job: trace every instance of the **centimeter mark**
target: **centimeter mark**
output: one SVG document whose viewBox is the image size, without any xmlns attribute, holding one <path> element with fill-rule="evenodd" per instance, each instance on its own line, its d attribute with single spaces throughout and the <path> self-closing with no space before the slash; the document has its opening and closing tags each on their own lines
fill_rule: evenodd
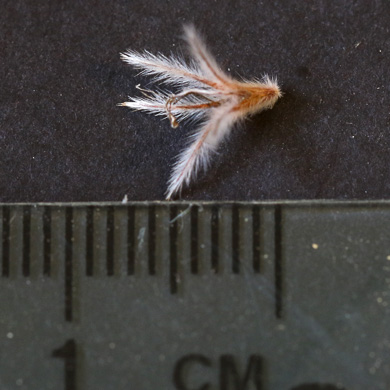
<svg viewBox="0 0 390 390">
<path fill-rule="evenodd" d="M 283 279 L 283 260 L 282 255 L 283 235 L 282 228 L 283 224 L 282 205 L 276 205 L 274 211 L 274 254 L 275 316 L 281 319 L 282 313 Z M 73 320 L 73 207 L 68 205 L 65 209 L 65 318 L 67 322 Z M 169 270 L 169 278 L 170 292 L 174 294 L 178 293 L 178 264 L 179 260 L 178 245 L 179 233 L 177 216 L 179 211 L 178 206 L 173 204 L 169 208 L 169 251 L 170 255 Z M 190 250 L 190 273 L 199 274 L 199 206 L 193 204 L 190 211 L 190 231 L 191 235 Z M 255 273 L 261 273 L 261 206 L 255 204 L 252 208 L 252 266 Z M 3 205 L 2 212 L 2 275 L 6 277 L 10 276 L 11 214 L 11 208 Z M 30 276 L 31 250 L 31 206 L 23 206 L 22 249 L 22 272 L 24 276 Z M 136 206 L 131 205 L 127 207 L 127 275 L 134 275 L 135 271 L 136 239 L 136 229 L 135 216 Z M 51 276 L 51 256 L 52 210 L 50 206 L 44 206 L 42 215 L 43 237 L 43 275 Z M 115 207 L 110 205 L 107 209 L 106 236 L 106 269 L 108 277 L 114 275 L 115 269 L 114 257 L 115 243 Z M 240 273 L 240 210 L 239 205 L 233 203 L 231 216 L 232 230 L 231 242 L 232 254 L 232 272 L 236 274 Z M 220 213 L 221 208 L 217 205 L 213 205 L 211 209 L 210 233 L 211 251 L 211 268 L 217 273 L 220 267 L 219 260 L 219 235 Z M 86 276 L 92 276 L 94 269 L 94 206 L 86 206 Z M 156 215 L 157 207 L 153 205 L 148 208 L 148 271 L 150 275 L 156 275 Z"/>
</svg>

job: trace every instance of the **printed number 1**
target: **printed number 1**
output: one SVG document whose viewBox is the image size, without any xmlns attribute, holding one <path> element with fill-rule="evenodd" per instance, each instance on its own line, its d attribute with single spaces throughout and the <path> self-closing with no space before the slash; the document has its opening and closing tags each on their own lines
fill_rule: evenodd
<svg viewBox="0 0 390 390">
<path fill-rule="evenodd" d="M 73 339 L 69 339 L 62 347 L 56 349 L 52 352 L 52 356 L 57 358 L 64 359 L 65 363 L 65 371 L 64 376 L 65 386 L 65 390 L 77 390 L 76 381 L 76 344 Z"/>
</svg>

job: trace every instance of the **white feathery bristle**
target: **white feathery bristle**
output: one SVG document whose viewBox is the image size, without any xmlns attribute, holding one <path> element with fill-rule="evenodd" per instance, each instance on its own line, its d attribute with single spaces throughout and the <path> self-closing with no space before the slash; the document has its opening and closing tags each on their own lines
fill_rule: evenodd
<svg viewBox="0 0 390 390">
<path fill-rule="evenodd" d="M 197 87 L 202 84 L 193 78 L 195 76 L 202 77 L 200 71 L 195 67 L 190 67 L 182 60 L 174 56 L 168 57 L 162 54 L 155 55 L 145 50 L 142 54 L 131 50 L 129 50 L 121 54 L 121 59 L 132 66 L 137 69 L 141 69 L 141 74 L 144 75 L 154 76 L 155 81 L 159 81 L 180 86 L 184 85 L 187 86 Z"/>
<path fill-rule="evenodd" d="M 130 108 L 136 111 L 144 111 L 159 116 L 168 116 L 166 102 L 170 95 L 161 92 L 159 93 L 154 92 L 154 93 L 146 98 L 141 97 L 137 98 L 129 97 L 129 101 L 118 104 L 118 105 Z M 179 120 L 189 119 L 196 120 L 200 119 L 206 115 L 206 111 L 194 108 L 187 108 L 195 104 L 203 103 L 203 101 L 192 97 L 182 99 L 178 105 L 173 105 L 170 110 L 171 114 Z"/>
<path fill-rule="evenodd" d="M 179 155 L 178 160 L 175 164 L 168 186 L 166 197 L 169 201 L 173 195 L 181 190 L 184 184 L 188 184 L 197 174 L 200 168 L 206 169 L 212 152 L 216 150 L 221 141 L 228 135 L 233 125 L 237 118 L 237 113 L 233 112 L 231 104 L 213 109 L 208 118 L 199 130 L 190 137 L 194 141 Z"/>
<path fill-rule="evenodd" d="M 220 84 L 221 83 L 228 82 L 231 80 L 229 76 L 222 71 L 219 67 L 216 60 L 208 50 L 201 37 L 193 25 L 187 25 L 183 27 L 185 32 L 185 37 L 189 45 L 191 53 L 196 60 L 203 75 L 209 79 Z"/>
</svg>

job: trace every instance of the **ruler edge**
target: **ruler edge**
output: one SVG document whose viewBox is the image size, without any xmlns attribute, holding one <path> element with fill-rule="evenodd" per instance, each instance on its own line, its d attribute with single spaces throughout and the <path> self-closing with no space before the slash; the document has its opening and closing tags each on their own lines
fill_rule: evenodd
<svg viewBox="0 0 390 390">
<path fill-rule="evenodd" d="M 319 206 L 330 207 L 334 206 L 339 207 L 346 206 L 351 207 L 369 206 L 367 207 L 390 206 L 390 199 L 350 200 L 326 199 L 311 199 L 289 200 L 284 199 L 282 200 L 259 200 L 243 201 L 229 200 L 225 201 L 215 200 L 211 201 L 195 200 L 173 201 L 146 200 L 144 201 L 131 201 L 125 202 L 117 201 L 65 202 L 0 202 L 0 207 L 20 206 L 41 207 L 45 206 L 58 207 L 84 207 L 88 206 L 103 207 L 112 206 L 110 207 L 143 206 L 210 206 L 214 205 L 223 206 L 237 205 L 248 206 L 260 205 L 264 207 L 273 207 L 277 206 L 290 207 L 308 207 Z"/>
</svg>

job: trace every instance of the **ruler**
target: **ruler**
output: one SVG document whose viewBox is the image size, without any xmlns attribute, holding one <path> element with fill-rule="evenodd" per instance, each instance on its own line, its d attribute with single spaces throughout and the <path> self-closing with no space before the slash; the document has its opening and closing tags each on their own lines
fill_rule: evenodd
<svg viewBox="0 0 390 390">
<path fill-rule="evenodd" d="M 97 390 L 101 389 L 174 390 L 331 390 L 390 389 L 390 202 L 300 202 L 221 203 L 145 202 L 121 204 L 0 204 L 1 263 L 0 268 L 0 390 L 31 389 Z"/>
</svg>

